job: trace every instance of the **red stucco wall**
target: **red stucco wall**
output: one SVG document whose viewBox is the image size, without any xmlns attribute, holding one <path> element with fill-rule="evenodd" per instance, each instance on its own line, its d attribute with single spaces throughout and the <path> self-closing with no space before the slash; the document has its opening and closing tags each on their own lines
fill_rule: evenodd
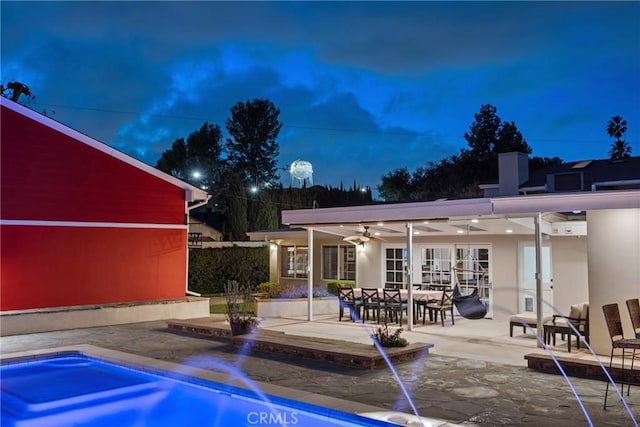
<svg viewBox="0 0 640 427">
<path fill-rule="evenodd" d="M 3 100 L 0 133 L 0 214 L 3 222 L 0 231 L 0 311 L 64 306 L 102 304 L 182 298 L 185 294 L 186 260 L 186 238 L 184 189 L 138 167 L 66 135 L 61 125 L 43 120 L 44 124 L 6 107 Z"/>
<path fill-rule="evenodd" d="M 1 311 L 49 307 L 167 299 L 184 297 L 186 230 L 172 230 L 66 227 L 2 226 L 0 244 L 1 257 L 0 274 L 0 307 Z"/>
<path fill-rule="evenodd" d="M 11 110 L 3 106 L 1 120 L 2 149 L 0 158 L 2 219 L 62 221 L 88 221 L 111 222 L 184 224 L 184 190 L 161 179 Z"/>
</svg>

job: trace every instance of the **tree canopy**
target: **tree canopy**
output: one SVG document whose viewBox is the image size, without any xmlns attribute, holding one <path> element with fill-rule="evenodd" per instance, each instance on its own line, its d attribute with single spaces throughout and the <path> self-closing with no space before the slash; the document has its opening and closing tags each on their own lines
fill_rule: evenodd
<svg viewBox="0 0 640 427">
<path fill-rule="evenodd" d="M 431 161 L 411 173 L 405 168 L 396 169 L 383 176 L 377 189 L 381 197 L 386 201 L 407 201 L 430 200 L 442 198 L 455 198 L 476 197 L 482 195 L 478 185 L 496 180 L 498 176 L 498 154 L 515 151 L 531 154 L 532 150 L 513 121 L 503 122 L 497 114 L 497 108 L 489 104 L 481 105 L 480 111 L 474 115 L 474 121 L 464 135 L 469 147 L 461 149 L 459 153 L 438 161 Z M 541 158 L 535 157 L 530 159 L 529 166 L 532 171 L 564 163 L 558 158 Z"/>
<path fill-rule="evenodd" d="M 14 82 L 8 82 L 6 86 L 0 84 L 0 94 L 5 97 L 10 98 L 13 102 L 18 102 L 20 97 L 24 95 L 26 97 L 30 100 L 36 99 L 35 97 L 31 92 L 30 88 L 25 84 L 16 81 Z"/>
<path fill-rule="evenodd" d="M 607 132 L 609 136 L 615 139 L 610 148 L 609 153 L 610 159 L 618 160 L 630 157 L 631 155 L 631 147 L 623 138 L 623 137 L 627 130 L 627 121 L 620 116 L 616 115 L 607 122 Z"/>
<path fill-rule="evenodd" d="M 205 189 L 213 188 L 215 183 L 219 183 L 225 167 L 225 163 L 222 158 L 222 134 L 219 126 L 205 122 L 200 129 L 191 133 L 186 141 L 182 138 L 176 139 L 170 149 L 163 152 L 156 165 L 158 169 Z"/>
<path fill-rule="evenodd" d="M 228 157 L 231 167 L 240 172 L 242 180 L 248 184 L 263 186 L 267 184 L 272 184 L 279 178 L 277 174 L 277 157 L 279 153 L 279 147 L 276 140 L 283 124 L 278 119 L 280 111 L 269 99 L 253 99 L 245 103 L 239 102 L 231 108 L 231 117 L 225 121 L 226 128 L 233 139 L 227 139 L 226 145 L 228 153 Z"/>
</svg>

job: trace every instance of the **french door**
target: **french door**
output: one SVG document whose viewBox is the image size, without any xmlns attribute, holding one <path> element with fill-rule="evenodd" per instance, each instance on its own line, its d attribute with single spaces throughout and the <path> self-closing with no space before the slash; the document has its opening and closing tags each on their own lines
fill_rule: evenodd
<svg viewBox="0 0 640 427">
<path fill-rule="evenodd" d="M 536 312 L 536 251 L 534 242 L 519 242 L 518 259 L 518 312 Z M 553 286 L 551 264 L 551 245 L 546 241 L 541 248 L 541 265 L 543 300 L 543 313 L 553 313 Z"/>
<path fill-rule="evenodd" d="M 431 245 L 417 244 L 415 252 L 413 278 L 413 283 L 421 283 L 425 286 L 434 285 L 444 285 L 453 286 L 457 284 L 464 295 L 476 288 L 481 298 L 488 306 L 487 317 L 492 317 L 492 277 L 491 244 L 476 244 L 472 245 L 466 244 L 445 244 Z"/>
</svg>

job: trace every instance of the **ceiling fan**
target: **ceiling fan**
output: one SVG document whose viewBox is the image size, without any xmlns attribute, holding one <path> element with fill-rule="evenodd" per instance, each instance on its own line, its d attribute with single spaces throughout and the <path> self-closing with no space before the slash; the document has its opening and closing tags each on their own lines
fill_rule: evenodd
<svg viewBox="0 0 640 427">
<path fill-rule="evenodd" d="M 370 226 L 363 226 L 363 231 L 358 231 L 356 235 L 350 236 L 343 238 L 343 240 L 354 244 L 354 245 L 363 244 L 370 240 L 381 241 L 385 240 L 375 236 L 369 231 Z"/>
</svg>

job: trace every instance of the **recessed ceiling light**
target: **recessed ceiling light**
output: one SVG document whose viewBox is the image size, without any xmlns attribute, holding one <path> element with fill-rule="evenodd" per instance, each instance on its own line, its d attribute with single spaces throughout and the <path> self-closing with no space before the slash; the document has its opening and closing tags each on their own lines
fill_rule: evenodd
<svg viewBox="0 0 640 427">
<path fill-rule="evenodd" d="M 385 224 L 383 222 L 379 222 L 378 221 L 377 226 L 382 226 Z"/>
<path fill-rule="evenodd" d="M 475 218 L 470 221 L 473 223 L 479 223 L 479 219 Z"/>
<path fill-rule="evenodd" d="M 380 234 L 380 232 L 375 232 L 374 235 L 379 236 Z"/>
<path fill-rule="evenodd" d="M 418 235 L 421 233 L 418 231 L 414 231 L 414 235 Z"/>
<path fill-rule="evenodd" d="M 506 229 L 505 232 L 507 233 L 511 233 L 514 231 L 511 229 Z"/>
<path fill-rule="evenodd" d="M 579 210 L 573 210 L 572 213 L 577 214 L 579 214 L 583 211 Z"/>
<path fill-rule="evenodd" d="M 464 230 L 457 230 L 458 235 L 459 234 L 463 234 L 464 232 Z"/>
<path fill-rule="evenodd" d="M 345 226 L 341 224 L 341 225 L 338 226 L 341 228 L 343 228 Z"/>
<path fill-rule="evenodd" d="M 422 223 L 426 224 L 429 224 L 429 221 L 425 221 Z"/>
</svg>

